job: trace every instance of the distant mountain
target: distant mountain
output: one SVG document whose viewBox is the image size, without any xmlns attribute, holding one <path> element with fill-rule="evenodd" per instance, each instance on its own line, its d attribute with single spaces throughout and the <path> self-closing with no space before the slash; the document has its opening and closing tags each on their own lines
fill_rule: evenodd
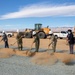
<svg viewBox="0 0 75 75">
<path fill-rule="evenodd" d="M 52 30 L 51 31 L 55 32 L 66 31 L 69 29 L 71 29 L 74 33 L 74 27 L 48 27 Z M 10 30 L 5 30 L 4 31 L 11 32 L 16 32 L 18 30 L 16 29 L 8 29 Z M 24 32 L 26 30 L 24 29 L 18 29 L 22 32 Z M 0 29 L 0 31 L 3 31 L 2 29 Z"/>
<path fill-rule="evenodd" d="M 54 32 L 66 31 L 69 29 L 71 29 L 74 33 L 74 27 L 51 27 L 50 29 Z"/>
</svg>

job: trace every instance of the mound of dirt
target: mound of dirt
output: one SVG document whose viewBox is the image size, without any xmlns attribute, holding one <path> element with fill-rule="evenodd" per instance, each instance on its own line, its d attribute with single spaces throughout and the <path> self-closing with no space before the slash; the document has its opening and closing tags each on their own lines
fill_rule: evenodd
<svg viewBox="0 0 75 75">
<path fill-rule="evenodd" d="M 0 50 L 0 58 L 7 58 L 13 56 L 15 53 L 16 52 L 12 49 L 8 48 L 3 48 L 1 49 Z"/>
<path fill-rule="evenodd" d="M 56 63 L 57 62 L 57 58 L 53 55 L 50 54 L 46 52 L 42 52 L 44 53 L 36 53 L 32 59 L 31 60 L 33 63 L 41 65 L 52 65 Z"/>
<path fill-rule="evenodd" d="M 61 53 L 54 53 L 54 54 L 58 60 L 66 64 L 70 63 L 75 60 L 75 55 L 71 54 Z"/>
<path fill-rule="evenodd" d="M 8 48 L 4 48 L 0 49 L 0 58 L 6 58 L 14 55 L 25 56 L 32 56 L 34 53 L 31 52 L 27 50 L 28 51 L 23 51 L 15 50 Z"/>
<path fill-rule="evenodd" d="M 17 50 L 15 51 L 16 55 L 23 56 L 31 56 L 32 53 L 29 51 L 21 51 Z"/>
</svg>

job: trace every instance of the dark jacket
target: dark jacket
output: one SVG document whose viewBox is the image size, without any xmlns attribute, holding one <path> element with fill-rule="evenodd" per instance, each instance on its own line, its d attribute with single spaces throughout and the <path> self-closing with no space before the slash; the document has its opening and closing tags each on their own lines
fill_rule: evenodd
<svg viewBox="0 0 75 75">
<path fill-rule="evenodd" d="M 74 37 L 72 33 L 70 33 L 70 35 L 69 33 L 67 37 L 68 39 L 68 43 L 70 44 L 74 44 Z"/>
<path fill-rule="evenodd" d="M 7 36 L 4 32 L 2 40 L 5 42 L 5 41 L 9 41 L 8 40 Z"/>
</svg>

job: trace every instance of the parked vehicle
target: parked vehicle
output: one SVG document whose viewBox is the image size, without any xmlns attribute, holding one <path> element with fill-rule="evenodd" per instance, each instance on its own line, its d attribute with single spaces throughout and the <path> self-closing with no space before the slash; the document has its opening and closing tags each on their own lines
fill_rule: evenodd
<svg viewBox="0 0 75 75">
<path fill-rule="evenodd" d="M 68 34 L 67 31 L 62 31 L 58 33 L 54 33 L 54 35 L 58 38 L 62 39 L 67 37 Z"/>
<path fill-rule="evenodd" d="M 9 34 L 9 32 L 5 32 L 8 37 L 10 37 L 14 36 L 14 34 L 10 32 Z M 0 32 L 0 36 L 3 36 L 3 32 L 1 30 Z"/>
</svg>

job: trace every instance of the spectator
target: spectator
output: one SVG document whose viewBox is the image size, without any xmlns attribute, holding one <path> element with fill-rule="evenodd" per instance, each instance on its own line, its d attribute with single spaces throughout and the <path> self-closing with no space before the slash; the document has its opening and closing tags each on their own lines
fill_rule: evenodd
<svg viewBox="0 0 75 75">
<path fill-rule="evenodd" d="M 70 54 L 73 54 L 73 50 L 74 42 L 74 36 L 72 32 L 73 31 L 69 29 L 68 32 L 67 39 L 69 46 L 70 50 Z"/>
</svg>

